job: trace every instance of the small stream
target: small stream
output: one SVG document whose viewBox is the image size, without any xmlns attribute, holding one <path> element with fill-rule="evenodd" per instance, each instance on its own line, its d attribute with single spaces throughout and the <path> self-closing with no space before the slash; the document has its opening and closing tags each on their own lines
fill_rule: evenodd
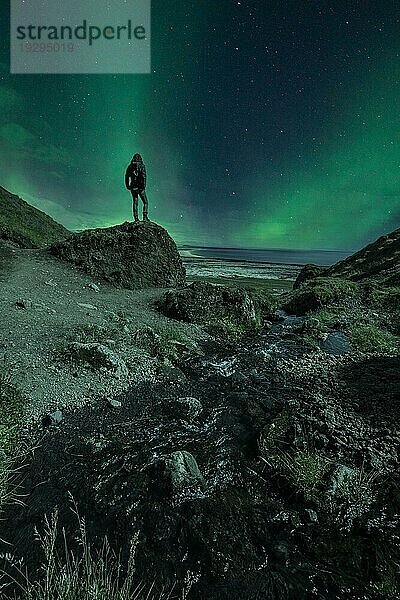
<svg viewBox="0 0 400 600">
<path fill-rule="evenodd" d="M 351 352 L 351 346 L 348 336 L 344 332 L 330 328 L 326 330 L 314 345 L 307 343 L 302 337 L 307 318 L 289 315 L 279 309 L 275 314 L 280 320 L 264 328 L 260 333 L 244 351 L 245 354 L 251 353 L 265 358 L 269 357 L 299 359 L 314 352 L 318 349 L 327 354 L 339 356 Z M 238 354 L 234 353 L 227 356 L 209 357 L 203 361 L 204 365 L 211 369 L 218 375 L 228 377 L 241 370 L 241 359 Z"/>
</svg>

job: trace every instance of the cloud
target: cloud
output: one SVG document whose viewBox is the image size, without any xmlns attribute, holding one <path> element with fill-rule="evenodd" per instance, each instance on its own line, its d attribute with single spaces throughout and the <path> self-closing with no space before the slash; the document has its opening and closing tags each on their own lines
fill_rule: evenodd
<svg viewBox="0 0 400 600">
<path fill-rule="evenodd" d="M 0 138 L 8 145 L 16 148 L 20 148 L 24 149 L 35 141 L 35 135 L 17 123 L 8 123 L 0 127 Z"/>
<path fill-rule="evenodd" d="M 86 228 L 92 217 L 83 211 L 80 213 L 74 211 L 59 204 L 53 200 L 42 196 L 43 195 L 37 196 L 33 195 L 28 192 L 22 192 L 21 195 L 28 203 L 49 215 L 56 221 L 68 229 L 73 230 Z"/>
<path fill-rule="evenodd" d="M 24 105 L 24 100 L 21 94 L 20 94 L 14 89 L 10 87 L 4 85 L 0 87 L 0 117 L 2 121 L 8 119 L 9 115 L 14 115 L 21 111 Z M 0 73 L 1 71 L 1 63 L 0 65 Z"/>
<path fill-rule="evenodd" d="M 18 123 L 12 122 L 8 122 L 0 127 L 0 144 L 5 152 L 13 151 L 20 158 L 25 158 L 46 163 L 53 165 L 71 165 L 71 158 L 65 149 L 46 142 L 40 137 Z"/>
</svg>

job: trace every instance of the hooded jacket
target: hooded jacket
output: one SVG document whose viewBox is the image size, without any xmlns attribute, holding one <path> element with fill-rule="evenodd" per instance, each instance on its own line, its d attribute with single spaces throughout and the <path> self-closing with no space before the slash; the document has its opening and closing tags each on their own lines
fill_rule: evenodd
<svg viewBox="0 0 400 600">
<path fill-rule="evenodd" d="M 128 165 L 125 176 L 125 184 L 127 189 L 132 190 L 144 190 L 146 187 L 147 176 L 146 172 L 146 168 L 142 160 L 136 160 L 132 159 L 131 163 Z"/>
</svg>

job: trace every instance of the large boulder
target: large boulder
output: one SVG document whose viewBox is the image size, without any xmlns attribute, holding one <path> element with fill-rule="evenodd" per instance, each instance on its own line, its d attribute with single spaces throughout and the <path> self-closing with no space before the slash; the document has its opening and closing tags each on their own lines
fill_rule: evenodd
<svg viewBox="0 0 400 600">
<path fill-rule="evenodd" d="M 312 264 L 307 264 L 302 268 L 297 277 L 293 286 L 293 289 L 297 289 L 304 283 L 310 280 L 323 275 L 327 268 L 318 265 Z"/>
<path fill-rule="evenodd" d="M 221 322 L 229 323 L 234 327 L 246 329 L 258 326 L 261 322 L 257 304 L 249 291 L 242 288 L 233 288 L 197 281 L 180 290 L 167 291 L 158 307 L 165 315 L 178 320 L 205 325 L 214 324 Z"/>
<path fill-rule="evenodd" d="M 282 308 L 289 314 L 302 315 L 326 306 L 347 301 L 354 298 L 358 292 L 358 286 L 354 282 L 332 277 L 317 277 L 302 284 L 300 288 L 294 291 L 289 297 Z"/>
<path fill-rule="evenodd" d="M 45 246 L 73 235 L 72 233 L 43 212 L 30 205 L 20 198 L 0 186 L 0 239 L 5 240 L 16 246 L 24 248 L 37 248 Z"/>
<path fill-rule="evenodd" d="M 166 230 L 153 222 L 126 222 L 113 227 L 85 230 L 62 242 L 54 244 L 50 247 L 50 252 L 61 259 L 75 264 L 92 276 L 101 278 L 117 286 L 132 289 L 155 287 L 174 287 L 184 285 L 186 273 L 175 243 Z"/>
</svg>

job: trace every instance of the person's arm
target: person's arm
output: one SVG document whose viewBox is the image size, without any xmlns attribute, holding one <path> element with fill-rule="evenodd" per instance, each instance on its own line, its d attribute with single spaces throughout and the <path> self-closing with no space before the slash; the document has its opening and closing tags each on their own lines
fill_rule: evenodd
<svg viewBox="0 0 400 600">
<path fill-rule="evenodd" d="M 143 184 L 144 188 L 146 188 L 147 176 L 145 164 L 143 164 Z"/>
<path fill-rule="evenodd" d="M 130 170 L 129 165 L 128 167 L 125 174 L 125 185 L 128 190 L 130 189 Z"/>
</svg>

